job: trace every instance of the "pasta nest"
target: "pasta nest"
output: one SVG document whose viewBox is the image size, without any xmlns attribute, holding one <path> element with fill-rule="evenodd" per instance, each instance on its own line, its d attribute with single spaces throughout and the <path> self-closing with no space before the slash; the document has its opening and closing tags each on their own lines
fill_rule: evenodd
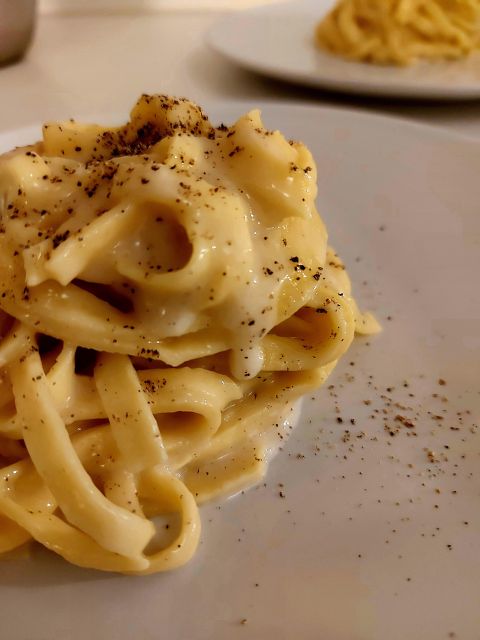
<svg viewBox="0 0 480 640">
<path fill-rule="evenodd" d="M 456 59 L 464 57 L 478 48 L 480 40 L 480 0 L 341 0 L 327 16 L 316 26 L 316 39 L 319 46 L 335 54 L 349 59 L 378 64 L 408 65 L 420 58 L 431 59 Z"/>
<path fill-rule="evenodd" d="M 143 574 L 176 568 L 193 557 L 200 535 L 199 502 L 231 494 L 256 482 L 264 475 L 272 448 L 286 437 L 294 400 L 322 384 L 352 340 L 354 331 L 371 332 L 378 327 L 371 316 L 359 315 L 343 263 L 327 245 L 327 232 L 315 208 L 316 166 L 304 144 L 286 140 L 280 132 L 266 130 L 256 110 L 231 125 L 213 126 L 200 108 L 186 99 L 143 95 L 133 109 L 128 123 L 117 128 L 66 121 L 44 125 L 42 142 L 4 154 L 0 162 L 0 552 L 6 553 L 33 539 L 77 565 L 108 571 Z"/>
</svg>

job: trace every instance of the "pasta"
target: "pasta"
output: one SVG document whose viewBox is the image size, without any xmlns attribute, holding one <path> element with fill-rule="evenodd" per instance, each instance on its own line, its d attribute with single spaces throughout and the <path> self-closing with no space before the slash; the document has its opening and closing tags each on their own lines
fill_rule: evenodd
<svg viewBox="0 0 480 640">
<path fill-rule="evenodd" d="M 245 115 L 232 126 L 213 127 L 199 107 L 184 99 L 142 95 L 125 126 L 114 128 L 68 122 L 45 124 L 42 142 L 7 153 L 0 160 L 0 553 L 5 553 L 33 539 L 75 564 L 107 571 L 146 574 L 180 567 L 193 556 L 200 536 L 199 504 L 206 500 L 232 494 L 257 482 L 264 475 L 271 451 L 286 435 L 293 404 L 303 393 L 322 384 L 352 340 L 355 329 L 366 334 L 379 329 L 372 316 L 360 314 L 351 295 L 349 278 L 338 256 L 328 247 L 325 228 L 315 209 L 316 167 L 307 147 L 264 129 L 258 110 Z"/>
<path fill-rule="evenodd" d="M 466 56 L 478 48 L 480 41 L 480 0 L 340 0 L 333 10 L 316 26 L 316 38 L 319 45 L 335 54 L 354 60 L 382 64 L 408 65 L 420 58 L 433 59 L 456 59 Z"/>
</svg>

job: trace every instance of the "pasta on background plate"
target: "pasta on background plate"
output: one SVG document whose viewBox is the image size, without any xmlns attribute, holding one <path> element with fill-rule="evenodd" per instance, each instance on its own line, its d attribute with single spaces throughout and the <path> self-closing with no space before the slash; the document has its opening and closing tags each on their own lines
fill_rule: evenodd
<svg viewBox="0 0 480 640">
<path fill-rule="evenodd" d="M 42 142 L 10 152 L 0 158 L 0 554 L 34 539 L 76 565 L 142 575 L 179 567 L 193 556 L 200 536 L 199 502 L 235 493 L 263 477 L 271 452 L 287 434 L 294 402 L 304 393 L 321 385 L 351 342 L 355 330 L 366 333 L 378 330 L 373 317 L 358 314 L 344 266 L 327 244 L 327 233 L 315 208 L 316 168 L 308 148 L 264 128 L 258 110 L 248 113 L 231 126 L 214 127 L 198 106 L 184 99 L 142 95 L 125 126 L 112 128 L 69 121 L 44 125 Z M 154 526 L 155 516 L 172 526 Z"/>
<path fill-rule="evenodd" d="M 421 58 L 432 59 L 455 59 L 467 56 L 480 46 L 480 0 L 339 0 L 335 7 L 316 27 L 316 39 L 319 46 L 335 54 L 354 60 L 379 64 L 408 65 Z"/>
</svg>

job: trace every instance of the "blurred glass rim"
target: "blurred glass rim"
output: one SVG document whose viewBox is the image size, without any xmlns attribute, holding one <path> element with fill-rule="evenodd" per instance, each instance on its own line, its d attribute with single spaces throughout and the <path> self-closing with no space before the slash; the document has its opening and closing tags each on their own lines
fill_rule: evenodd
<svg viewBox="0 0 480 640">
<path fill-rule="evenodd" d="M 14 61 L 24 55 L 32 39 L 35 25 L 36 7 L 36 0 L 0 0 L 0 65 L 7 62 Z"/>
</svg>

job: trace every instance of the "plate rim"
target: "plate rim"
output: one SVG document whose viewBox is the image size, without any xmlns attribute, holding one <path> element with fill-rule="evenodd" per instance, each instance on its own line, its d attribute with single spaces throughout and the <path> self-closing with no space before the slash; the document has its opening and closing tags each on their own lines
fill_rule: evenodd
<svg viewBox="0 0 480 640">
<path fill-rule="evenodd" d="M 387 127 L 393 126 L 449 142 L 476 146 L 480 145 L 480 136 L 471 133 L 454 130 L 444 125 L 434 124 L 419 121 L 407 116 L 404 117 L 357 107 L 338 105 L 331 106 L 327 104 L 311 102 L 301 102 L 294 98 L 277 100 L 273 97 L 264 97 L 257 99 L 224 99 L 218 100 L 212 99 L 202 100 L 199 105 L 208 117 L 213 112 L 220 112 L 224 109 L 238 109 L 241 115 L 251 110 L 259 109 L 263 115 L 264 110 L 280 111 L 296 110 L 319 115 L 323 113 L 332 116 L 339 114 L 359 120 L 380 122 Z M 124 123 L 129 116 L 129 108 L 124 113 L 114 110 L 110 111 L 82 112 L 74 113 L 72 117 L 78 122 L 102 124 L 106 126 L 115 126 L 115 122 Z M 73 114 L 68 114 L 62 119 L 51 118 L 35 121 L 16 127 L 0 130 L 0 155 L 9 149 L 1 150 L 3 139 L 16 134 L 20 135 L 27 134 L 36 130 L 40 133 L 44 122 L 60 122 L 69 118 Z"/>
</svg>

